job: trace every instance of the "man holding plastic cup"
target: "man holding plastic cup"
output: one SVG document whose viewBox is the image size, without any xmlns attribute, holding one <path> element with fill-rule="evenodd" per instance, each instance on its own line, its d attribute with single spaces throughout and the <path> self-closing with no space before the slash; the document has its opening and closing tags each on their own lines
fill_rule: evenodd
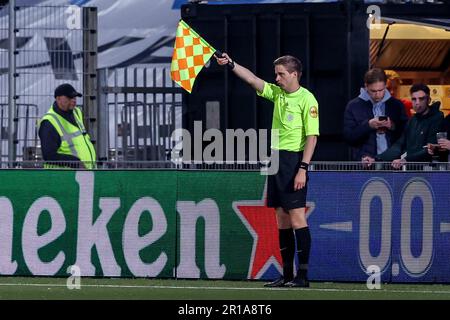
<svg viewBox="0 0 450 320">
<path fill-rule="evenodd" d="M 436 133 L 437 145 L 428 144 L 428 153 L 432 155 L 436 153 L 439 155 L 439 161 L 444 162 L 449 162 L 450 160 L 449 149 L 450 151 L 450 113 L 443 120 L 438 132 Z"/>
</svg>

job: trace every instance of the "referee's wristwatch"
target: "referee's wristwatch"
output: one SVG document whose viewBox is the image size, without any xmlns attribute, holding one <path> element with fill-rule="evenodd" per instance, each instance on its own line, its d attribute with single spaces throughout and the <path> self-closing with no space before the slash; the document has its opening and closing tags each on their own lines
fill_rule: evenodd
<svg viewBox="0 0 450 320">
<path fill-rule="evenodd" d="M 228 64 L 226 65 L 231 69 L 229 70 L 233 70 L 235 68 L 235 64 L 233 60 L 229 60 Z"/>
<path fill-rule="evenodd" d="M 299 169 L 304 169 L 302 170 L 308 171 L 309 164 L 305 162 L 300 162 L 300 166 Z"/>
</svg>

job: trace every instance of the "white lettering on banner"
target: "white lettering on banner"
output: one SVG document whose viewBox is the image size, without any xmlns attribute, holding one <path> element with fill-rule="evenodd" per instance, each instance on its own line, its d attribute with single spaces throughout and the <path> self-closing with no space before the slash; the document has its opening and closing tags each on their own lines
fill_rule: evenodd
<svg viewBox="0 0 450 320">
<path fill-rule="evenodd" d="M 13 223 L 14 215 L 13 208 L 11 202 L 8 198 L 4 197 L 0 197 L 0 274 L 7 275 L 11 275 L 15 273 L 17 269 L 17 262 L 12 260 L 13 236 Z"/>
<path fill-rule="evenodd" d="M 135 276 L 150 277 L 156 277 L 163 269 L 167 262 L 168 258 L 166 253 L 162 252 L 156 260 L 152 263 L 143 263 L 140 257 L 140 251 L 149 246 L 162 237 L 167 232 L 167 221 L 163 210 L 158 202 L 154 199 L 150 197 L 144 197 L 137 200 L 133 205 L 126 216 L 123 233 L 123 247 L 125 259 L 130 270 Z M 143 236 L 139 236 L 139 221 L 144 212 L 148 212 L 152 219 L 152 230 Z"/>
<path fill-rule="evenodd" d="M 193 201 L 177 201 L 177 210 L 180 216 L 180 262 L 177 271 L 178 277 L 185 278 L 200 278 L 200 270 L 196 264 L 196 223 L 201 216 L 205 222 L 205 248 L 205 271 L 208 278 L 223 278 L 226 270 L 226 266 L 220 263 L 220 213 L 217 205 L 215 201 L 211 199 L 205 199 L 197 204 Z"/>
<path fill-rule="evenodd" d="M 393 202 L 388 183 L 384 180 L 379 178 L 375 178 L 370 180 L 364 185 L 360 202 L 360 221 L 359 246 L 360 260 L 364 270 L 373 265 L 379 266 L 381 270 L 384 270 L 388 264 L 391 252 L 391 235 L 392 213 L 392 204 Z M 379 254 L 375 256 L 371 255 L 369 243 L 371 227 L 370 222 L 371 211 L 370 213 L 371 203 L 375 197 L 380 199 L 382 211 L 381 214 L 381 246 Z"/>
<path fill-rule="evenodd" d="M 22 247 L 24 260 L 28 268 L 32 274 L 41 275 L 55 275 L 61 268 L 65 260 L 65 255 L 61 250 L 52 261 L 48 262 L 43 262 L 39 256 L 38 250 L 44 247 L 54 241 L 64 233 L 66 228 L 66 223 L 63 211 L 58 202 L 54 199 L 50 197 L 41 197 L 32 204 L 26 215 L 24 222 L 22 234 Z M 50 230 L 42 235 L 38 235 L 38 220 L 44 210 L 50 214 L 51 224 Z"/>
<path fill-rule="evenodd" d="M 433 196 L 430 190 L 431 188 L 425 179 L 418 179 L 410 180 L 402 192 L 401 209 L 401 259 L 406 272 L 411 276 L 416 277 L 423 276 L 428 270 L 431 265 L 433 254 Z M 422 228 L 422 241 L 421 246 L 422 250 L 419 256 L 414 256 L 411 249 L 411 233 L 412 203 L 415 198 L 420 199 L 422 203 L 422 213 L 423 217 Z M 417 228 L 412 230 L 417 233 Z"/>
<path fill-rule="evenodd" d="M 65 215 L 57 200 L 47 196 L 39 198 L 32 203 L 25 216 L 21 230 L 21 248 L 24 262 L 32 275 L 54 275 L 59 273 L 69 256 L 73 258 L 78 269 L 75 276 L 93 276 L 100 273 L 106 276 L 121 276 L 122 270 L 115 257 L 109 232 L 107 227 L 113 216 L 121 207 L 121 199 L 117 197 L 99 197 L 98 205 L 100 213 L 94 220 L 94 191 L 95 177 L 94 172 L 80 171 L 75 173 L 75 179 L 79 187 L 77 226 L 70 228 L 70 232 L 76 232 L 76 252 L 66 252 L 53 244 L 54 259 L 44 262 L 39 254 L 41 249 L 51 245 L 66 232 L 67 224 Z M 168 253 L 154 244 L 167 233 L 167 219 L 163 209 L 156 199 L 149 197 L 144 197 L 137 200 L 123 216 L 125 220 L 122 231 L 122 248 L 126 264 L 133 275 L 155 277 L 159 275 L 168 263 Z M 200 277 L 200 270 L 196 264 L 196 225 L 199 218 L 205 221 L 204 240 L 204 265 L 206 276 L 210 278 L 223 278 L 227 267 L 220 263 L 220 213 L 216 202 L 211 199 L 205 199 L 197 203 L 190 201 L 178 201 L 176 205 L 180 218 L 180 260 L 178 270 L 179 277 L 194 278 Z M 17 272 L 19 262 L 12 260 L 14 245 L 14 208 L 9 198 L 0 196 L 0 274 L 11 275 Z M 150 215 L 152 222 L 152 229 L 145 235 L 139 236 L 139 220 L 146 213 Z M 45 210 L 49 216 L 49 230 L 42 234 L 38 234 L 39 221 Z M 141 259 L 141 251 L 151 246 L 152 252 L 160 250 L 158 255 L 153 262 Z M 98 271 L 92 262 L 92 252 L 95 245 L 99 260 Z M 68 283 L 76 288 L 75 278 L 69 278 Z M 68 251 L 73 247 L 62 246 Z M 66 214 L 76 214 L 76 212 L 66 212 Z M 67 272 L 76 272 L 69 268 Z"/>
<path fill-rule="evenodd" d="M 402 269 L 411 277 L 420 277 L 425 275 L 428 271 L 432 264 L 434 255 L 433 252 L 433 208 L 433 189 L 425 179 L 418 177 L 414 177 L 407 181 L 398 199 L 401 204 L 400 247 L 399 257 L 401 260 Z M 394 202 L 393 193 L 385 179 L 377 178 L 369 180 L 364 186 L 361 196 L 360 211 L 360 217 L 359 252 L 361 265 L 364 271 L 371 265 L 378 265 L 382 271 L 391 263 L 394 277 L 399 275 L 399 265 L 397 261 L 390 260 L 397 257 L 391 251 L 392 241 L 391 235 L 392 231 L 392 203 Z M 380 199 L 382 206 L 381 241 L 381 248 L 378 256 L 371 256 L 369 244 L 369 233 L 371 229 L 370 222 L 370 213 L 371 201 L 376 197 Z M 421 238 L 421 243 L 412 240 L 412 233 L 417 234 L 417 227 L 412 219 L 413 215 L 417 218 L 420 214 L 423 220 L 421 226 L 422 233 Z M 421 248 L 421 253 L 418 255 L 412 253 L 412 244 Z M 421 202 L 421 214 L 418 206 L 416 205 L 413 211 L 413 202 L 417 200 Z"/>
<path fill-rule="evenodd" d="M 95 276 L 95 267 L 91 261 L 91 250 L 95 244 L 103 274 L 110 276 L 121 276 L 121 269 L 116 260 L 113 251 L 108 231 L 106 227 L 112 216 L 120 206 L 120 198 L 100 198 L 99 203 L 101 213 L 93 224 L 93 207 L 94 185 L 94 172 L 84 171 L 78 171 L 75 178 L 79 185 L 78 233 L 77 238 L 77 259 L 75 264 L 79 266 L 82 272 L 82 276 Z"/>
</svg>

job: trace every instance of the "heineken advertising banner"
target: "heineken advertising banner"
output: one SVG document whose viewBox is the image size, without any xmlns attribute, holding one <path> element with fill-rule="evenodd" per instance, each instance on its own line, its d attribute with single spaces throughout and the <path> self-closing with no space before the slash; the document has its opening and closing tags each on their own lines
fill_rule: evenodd
<svg viewBox="0 0 450 320">
<path fill-rule="evenodd" d="M 83 276 L 210 278 L 215 279 L 266 279 L 275 277 L 281 272 L 281 259 L 274 210 L 265 207 L 265 177 L 256 172 L 204 171 L 137 171 L 3 170 L 0 174 L 0 275 L 24 275 L 67 276 L 71 266 L 77 266 Z M 450 173 L 444 172 L 391 173 L 311 172 L 308 195 L 307 214 L 313 240 L 310 263 L 310 277 L 314 280 L 366 281 L 371 268 L 379 268 L 382 280 L 395 282 L 424 281 L 450 282 L 450 250 Z"/>
</svg>

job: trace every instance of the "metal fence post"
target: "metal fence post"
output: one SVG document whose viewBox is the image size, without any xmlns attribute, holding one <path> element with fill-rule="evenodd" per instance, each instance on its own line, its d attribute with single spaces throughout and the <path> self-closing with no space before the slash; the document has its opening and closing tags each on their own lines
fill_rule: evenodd
<svg viewBox="0 0 450 320">
<path fill-rule="evenodd" d="M 16 31 L 15 0 L 10 0 L 9 3 L 9 69 L 9 76 L 8 80 L 9 84 L 8 101 L 8 161 L 10 166 L 15 160 L 15 152 L 14 137 L 15 127 L 14 122 L 16 106 Z"/>
<path fill-rule="evenodd" d="M 99 151 L 98 144 L 97 146 L 99 125 L 97 120 L 98 114 L 97 89 L 96 91 L 97 79 L 97 8 L 93 7 L 83 7 L 83 46 L 84 50 L 83 71 L 83 90 L 84 100 L 83 102 L 85 121 L 86 126 L 92 141 L 97 151 Z"/>
<path fill-rule="evenodd" d="M 108 132 L 109 128 L 108 126 L 109 120 L 108 99 L 108 95 L 106 90 L 107 86 L 107 81 L 108 69 L 99 69 L 98 72 L 98 106 L 97 104 L 98 110 L 97 118 L 98 128 L 97 151 L 99 160 L 106 159 L 108 158 Z"/>
</svg>

